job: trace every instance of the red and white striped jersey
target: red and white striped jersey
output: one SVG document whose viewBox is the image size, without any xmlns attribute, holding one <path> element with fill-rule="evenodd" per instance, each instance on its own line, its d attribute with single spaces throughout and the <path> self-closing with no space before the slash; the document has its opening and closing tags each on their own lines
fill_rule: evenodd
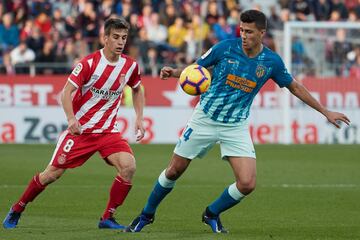
<svg viewBox="0 0 360 240">
<path fill-rule="evenodd" d="M 82 133 L 100 133 L 119 132 L 116 121 L 117 114 L 121 101 L 122 92 L 126 84 L 133 88 L 137 87 L 141 83 L 140 70 L 137 63 L 127 56 L 122 54 L 116 63 L 109 62 L 105 57 L 102 49 L 87 56 L 80 61 L 73 70 L 68 79 L 77 89 L 73 98 L 73 108 L 75 116 L 81 125 Z"/>
</svg>

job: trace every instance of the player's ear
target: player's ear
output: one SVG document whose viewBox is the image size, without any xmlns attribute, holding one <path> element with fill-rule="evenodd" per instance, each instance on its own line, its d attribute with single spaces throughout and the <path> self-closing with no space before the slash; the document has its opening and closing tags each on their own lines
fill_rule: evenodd
<svg viewBox="0 0 360 240">
<path fill-rule="evenodd" d="M 263 29 L 261 31 L 260 29 L 261 36 L 264 37 L 266 33 L 266 31 L 267 30 Z"/>
</svg>

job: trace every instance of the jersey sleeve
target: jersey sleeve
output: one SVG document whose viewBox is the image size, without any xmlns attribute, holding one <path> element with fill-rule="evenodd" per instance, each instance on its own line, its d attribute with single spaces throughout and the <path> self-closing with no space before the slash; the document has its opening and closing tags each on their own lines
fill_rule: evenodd
<svg viewBox="0 0 360 240">
<path fill-rule="evenodd" d="M 293 78 L 286 68 L 284 63 L 280 57 L 278 56 L 275 60 L 274 70 L 272 75 L 271 77 L 281 88 L 284 87 L 288 86 L 293 80 Z"/>
<path fill-rule="evenodd" d="M 216 44 L 200 57 L 196 62 L 197 64 L 202 66 L 206 68 L 211 66 L 215 64 L 219 59 L 219 58 L 221 55 L 221 50 L 222 42 Z"/>
<path fill-rule="evenodd" d="M 133 70 L 128 82 L 127 83 L 130 87 L 135 88 L 141 83 L 141 80 L 140 69 L 137 63 L 135 61 L 135 66 L 134 70 Z"/>
<path fill-rule="evenodd" d="M 68 81 L 72 83 L 74 86 L 78 88 L 82 86 L 88 81 L 90 70 L 90 68 L 86 59 L 82 59 L 75 67 L 68 78 Z"/>
</svg>

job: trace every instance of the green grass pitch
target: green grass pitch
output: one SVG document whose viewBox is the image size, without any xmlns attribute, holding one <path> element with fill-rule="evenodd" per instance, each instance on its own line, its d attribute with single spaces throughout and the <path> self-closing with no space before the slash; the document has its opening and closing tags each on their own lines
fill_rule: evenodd
<svg viewBox="0 0 360 240">
<path fill-rule="evenodd" d="M 67 171 L 61 179 L 47 188 L 33 203 L 29 204 L 16 229 L 6 230 L 0 227 L 0 240 L 7 240 L 54 240 L 105 239 L 109 240 L 132 239 L 284 239 L 360 239 L 360 145 L 257 145 L 257 189 L 239 205 L 222 214 L 222 222 L 230 232 L 227 236 L 210 233 L 210 228 L 201 222 L 201 214 L 205 207 L 211 202 L 230 184 L 234 181 L 232 172 L 227 162 L 220 160 L 218 145 L 203 159 L 194 161 L 184 175 L 177 183 L 174 190 L 159 207 L 154 224 L 144 228 L 143 232 L 135 234 L 123 233 L 119 231 L 97 229 L 97 224 L 107 201 L 109 189 L 115 175 L 115 170 L 105 164 L 98 155 L 93 156 L 83 167 Z M 0 145 L 0 219 L 4 218 L 12 203 L 17 200 L 32 176 L 47 165 L 54 149 L 54 145 Z M 134 185 L 124 205 L 118 209 L 116 216 L 120 223 L 127 224 L 138 214 L 144 205 L 155 181 L 159 174 L 167 165 L 174 145 L 132 145 L 137 159 L 137 172 L 134 178 Z"/>
</svg>

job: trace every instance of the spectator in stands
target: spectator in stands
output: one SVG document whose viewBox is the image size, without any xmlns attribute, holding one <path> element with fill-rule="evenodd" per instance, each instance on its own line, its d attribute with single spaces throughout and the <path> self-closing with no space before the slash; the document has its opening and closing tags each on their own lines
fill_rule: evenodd
<svg viewBox="0 0 360 240">
<path fill-rule="evenodd" d="M 216 1 L 210 1 L 208 4 L 208 9 L 206 17 L 206 21 L 211 27 L 216 23 L 217 23 L 219 16 L 218 9 Z"/>
<path fill-rule="evenodd" d="M 21 41 L 19 45 L 10 52 L 10 58 L 11 64 L 15 70 L 15 73 L 29 73 L 29 65 L 24 65 L 26 64 L 34 61 L 35 59 L 35 53 L 32 49 L 28 48 L 28 47 L 25 41 Z"/>
<path fill-rule="evenodd" d="M 336 32 L 336 40 L 331 44 L 329 48 L 330 50 L 328 57 L 329 62 L 333 65 L 333 69 L 335 69 L 335 72 L 336 76 L 342 76 L 343 74 L 343 70 L 345 69 L 345 65 L 347 57 L 347 53 L 351 51 L 352 47 L 351 43 L 348 41 L 346 41 L 347 35 L 347 30 L 343 29 L 337 29 Z"/>
<path fill-rule="evenodd" d="M 164 10 L 162 11 L 160 11 L 160 20 L 164 25 L 168 27 L 173 24 L 174 24 L 175 20 L 177 16 L 176 15 L 176 9 L 174 4 L 167 4 Z"/>
<path fill-rule="evenodd" d="M 41 63 L 46 63 L 50 65 L 48 66 L 42 66 L 38 68 L 37 68 L 36 72 L 38 72 L 42 74 L 53 74 L 55 71 L 54 66 L 51 64 L 57 61 L 55 52 L 54 43 L 52 40 L 48 39 L 49 40 L 46 40 L 42 49 L 41 53 L 37 56 L 36 61 L 36 62 Z"/>
<path fill-rule="evenodd" d="M 59 9 L 61 12 L 63 17 L 64 16 L 69 16 L 74 13 L 72 13 L 72 1 L 64 0 L 54 0 L 56 1 L 52 1 L 52 9 Z"/>
<path fill-rule="evenodd" d="M 186 64 L 190 64 L 194 62 L 195 61 L 197 56 L 198 56 L 196 51 L 197 47 L 197 43 L 195 40 L 195 32 L 193 28 L 188 28 L 186 38 L 185 36 L 186 47 L 186 51 L 185 58 Z"/>
<path fill-rule="evenodd" d="M 283 28 L 283 24 L 284 24 L 281 18 L 278 14 L 275 6 L 271 6 L 270 9 L 270 16 L 268 18 L 268 31 L 276 30 L 281 29 Z"/>
<path fill-rule="evenodd" d="M 20 40 L 27 42 L 28 47 L 35 51 L 36 56 L 40 55 L 46 38 L 54 38 L 60 34 L 59 43 L 56 48 L 56 57 L 62 56 L 62 61 L 71 62 L 102 46 L 99 30 L 101 20 L 115 14 L 124 16 L 132 25 L 125 51 L 128 54 L 135 57 L 139 55 L 146 65 L 155 58 L 157 64 L 151 63 L 146 72 L 150 73 L 156 71 L 155 66 L 164 62 L 171 64 L 175 63 L 186 64 L 190 62 L 195 52 L 197 56 L 204 52 L 217 41 L 228 37 L 227 32 L 229 25 L 236 37 L 239 33 L 239 8 L 246 6 L 254 7 L 255 0 L 240 1 L 236 0 L 228 0 L 224 1 L 216 0 L 203 1 L 189 0 L 180 1 L 176 0 L 113 0 L 70 0 L 37 0 L 31 1 L 17 0 L 15 1 L 3 1 L 0 5 L 0 18 L 4 19 L 0 26 L 0 64 L 7 62 L 9 51 L 18 45 Z M 282 31 L 284 23 L 290 20 L 290 7 L 292 19 L 309 20 L 321 20 L 358 22 L 360 17 L 360 0 L 273 0 L 279 4 L 270 8 L 269 23 L 269 35 L 263 39 L 267 44 L 274 45 L 274 37 L 280 36 L 273 29 Z M 358 39 L 360 35 L 360 30 L 349 30 L 347 36 L 351 39 Z M 175 21 L 178 17 L 183 18 L 181 30 L 174 30 Z M 150 36 L 145 42 L 139 39 L 140 30 Z M 164 28 L 167 29 L 168 45 L 159 43 L 164 41 Z M 269 5 L 256 0 L 258 9 Z M 69 58 L 64 56 L 67 48 L 68 54 L 71 48 L 74 52 Z M 142 42 L 141 46 L 148 46 L 141 50 L 134 42 Z M 157 25 L 152 23 L 153 16 L 157 16 Z M 200 12 L 206 14 L 201 24 Z M 225 26 L 221 16 L 227 16 Z M 7 64 L 6 69 L 10 73 L 11 68 Z M 150 39 L 157 44 L 148 44 Z M 281 9 L 278 13 L 279 5 Z M 146 27 L 146 31 L 141 30 Z"/>
<path fill-rule="evenodd" d="M 358 1 L 357 5 L 352 9 L 354 10 L 356 14 L 358 19 L 360 19 L 360 0 L 358 0 Z"/>
<path fill-rule="evenodd" d="M 227 39 L 231 39 L 236 37 L 234 29 L 229 25 L 227 24 L 225 16 L 221 16 L 218 18 L 218 22 L 213 25 L 213 30 L 215 35 L 219 42 Z"/>
<path fill-rule="evenodd" d="M 34 23 L 32 19 L 28 19 L 25 23 L 24 27 L 21 30 L 20 35 L 20 39 L 21 41 L 26 40 L 31 36 L 34 26 Z"/>
<path fill-rule="evenodd" d="M 25 23 L 28 18 L 28 8 L 27 1 L 25 0 L 20 0 L 16 1 L 13 1 L 12 12 L 16 13 L 13 15 L 15 16 L 14 21 L 15 24 L 19 26 L 17 27 L 23 27 Z"/>
<path fill-rule="evenodd" d="M 2 18 L 2 22 L 0 25 L 0 46 L 4 53 L 11 50 L 19 44 L 19 32 L 18 27 L 14 24 L 13 23 L 13 19 L 11 13 L 5 13 Z"/>
<path fill-rule="evenodd" d="M 195 14 L 192 18 L 192 22 L 190 26 L 194 31 L 194 38 L 199 46 L 200 42 L 205 40 L 208 36 L 210 29 L 209 25 L 204 21 L 202 19 L 199 15 Z"/>
<path fill-rule="evenodd" d="M 315 17 L 317 21 L 326 21 L 330 19 L 330 16 L 333 8 L 332 1 L 330 0 L 318 0 L 318 4 L 316 4 L 315 11 Z"/>
<path fill-rule="evenodd" d="M 28 37 L 26 41 L 29 48 L 30 48 L 34 51 L 36 55 L 40 54 L 41 51 L 45 40 L 44 36 L 42 35 L 39 28 L 35 26 L 34 26 L 31 32 L 30 31 L 30 36 Z"/>
<path fill-rule="evenodd" d="M 41 12 L 36 18 L 34 24 L 35 22 L 35 26 L 37 26 L 40 30 L 40 31 L 45 37 L 49 36 L 50 33 L 52 28 L 52 23 L 50 18 L 45 12 Z"/>
<path fill-rule="evenodd" d="M 142 14 L 139 17 L 139 21 L 140 27 L 145 27 L 150 23 L 151 13 L 153 12 L 152 7 L 150 4 L 148 4 L 144 6 L 142 10 Z"/>
<path fill-rule="evenodd" d="M 291 14 L 291 19 L 301 21 L 306 21 L 313 20 L 315 19 L 313 6 L 311 0 L 292 0 L 294 1 L 290 1 L 290 6 L 289 6 Z"/>
<path fill-rule="evenodd" d="M 87 41 L 91 41 L 95 39 L 97 39 L 98 33 L 99 28 L 97 18 L 97 14 L 95 10 L 94 11 L 94 6 L 92 2 L 86 2 L 84 6 L 84 10 L 77 18 L 77 29 L 78 29 L 82 31 L 82 35 Z"/>
<path fill-rule="evenodd" d="M 292 47 L 292 63 L 295 64 L 303 64 L 304 60 L 306 55 L 305 50 L 303 43 L 300 38 L 296 37 L 294 37 L 291 45 Z"/>
<path fill-rule="evenodd" d="M 184 22 L 182 18 L 181 17 L 177 17 L 174 24 L 169 27 L 168 32 L 168 42 L 170 46 L 175 48 L 180 51 L 181 49 L 182 51 L 185 43 L 185 38 L 187 34 L 187 30 L 184 26 Z"/>
<path fill-rule="evenodd" d="M 349 77 L 356 78 L 356 79 L 360 79 L 360 49 L 358 46 L 357 51 L 355 51 L 355 60 L 354 64 L 350 67 L 349 73 Z"/>
<path fill-rule="evenodd" d="M 208 24 L 204 21 L 203 21 L 199 15 L 195 14 L 192 18 L 192 21 L 188 28 L 188 33 L 185 40 L 186 40 L 187 45 L 186 62 L 188 65 L 193 59 L 194 61 L 195 57 L 203 54 L 202 50 L 206 49 L 207 51 L 207 47 L 203 45 L 206 40 L 208 37 L 210 32 L 210 28 Z"/>
<path fill-rule="evenodd" d="M 338 11 L 340 15 L 340 19 L 345 20 L 348 18 L 348 10 L 342 0 L 332 0 L 333 4 L 332 9 L 334 11 Z"/>
<path fill-rule="evenodd" d="M 74 37 L 76 32 L 77 32 L 77 28 L 76 21 L 74 17 L 70 15 L 69 15 L 65 17 L 65 29 L 67 33 L 67 36 L 70 37 Z"/>
<path fill-rule="evenodd" d="M 146 64 L 150 62 L 149 55 L 149 51 L 151 48 L 153 52 L 155 48 L 156 50 L 156 46 L 148 40 L 148 36 L 145 28 L 140 28 L 139 33 L 139 37 L 136 42 L 136 46 L 138 47 L 139 51 L 139 56 L 138 61 L 141 68 L 141 72 L 145 73 L 143 74 L 148 74 L 152 73 L 152 70 L 149 64 Z M 159 55 L 158 61 L 162 61 L 161 55 Z"/>
<path fill-rule="evenodd" d="M 77 52 L 77 57 L 82 58 L 90 53 L 91 48 L 90 44 L 88 44 L 87 40 L 84 40 L 82 33 L 83 32 L 79 30 L 78 29 L 73 38 L 73 43 L 74 41 L 75 48 Z"/>
<path fill-rule="evenodd" d="M 150 20 L 148 24 L 145 26 L 147 34 L 148 34 L 148 40 L 153 42 L 157 45 L 162 45 L 166 43 L 167 37 L 167 29 L 164 25 L 160 24 L 159 19 L 159 14 L 155 12 L 152 12 L 150 16 Z"/>
<path fill-rule="evenodd" d="M 348 20 L 350 22 L 357 22 L 359 21 L 359 17 L 357 15 L 355 10 L 353 9 L 349 11 L 349 15 Z"/>
<path fill-rule="evenodd" d="M 64 54 L 66 58 L 66 62 L 69 70 L 74 68 L 75 64 L 77 63 L 77 59 L 79 59 L 79 55 L 77 52 L 77 48 L 76 50 L 75 45 L 73 41 L 69 40 L 65 46 L 64 53 Z"/>
<path fill-rule="evenodd" d="M 103 0 L 100 5 L 100 12 L 102 13 L 101 16 L 103 19 L 107 19 L 112 13 L 113 1 L 111 0 Z"/>
<path fill-rule="evenodd" d="M 66 23 L 60 8 L 58 8 L 54 10 L 52 18 L 52 24 L 54 28 L 55 31 L 59 32 L 60 36 L 63 38 L 67 37 L 68 35 L 66 29 Z"/>
<path fill-rule="evenodd" d="M 232 28 L 234 33 L 236 37 L 240 37 L 240 11 L 237 9 L 235 8 L 231 10 L 230 13 L 229 17 L 227 19 L 227 24 Z"/>
<path fill-rule="evenodd" d="M 289 21 L 290 21 L 290 10 L 286 8 L 282 9 L 281 8 L 280 17 L 283 24 L 282 25 L 282 30 L 284 25 L 284 24 Z"/>
<path fill-rule="evenodd" d="M 11 63 L 10 54 L 8 53 L 4 53 L 4 55 L 2 57 L 2 62 L 4 66 L 5 72 L 6 74 L 10 75 L 14 74 L 14 69 Z"/>
<path fill-rule="evenodd" d="M 341 20 L 341 16 L 339 11 L 337 10 L 335 10 L 331 12 L 329 21 L 334 22 L 342 21 Z"/>
<path fill-rule="evenodd" d="M 191 1 L 193 2 L 187 1 L 183 1 L 182 6 L 182 13 L 180 16 L 184 21 L 184 26 L 186 26 L 192 22 L 192 16 L 195 14 L 197 14 L 199 7 L 199 5 L 197 1 Z"/>
<path fill-rule="evenodd" d="M 37 16 L 41 14 L 41 13 L 45 13 L 46 15 L 50 16 L 52 11 L 52 6 L 50 1 L 40 0 L 36 0 L 34 1 L 30 1 L 30 9 L 32 16 Z"/>
<path fill-rule="evenodd" d="M 130 17 L 129 24 L 130 24 L 130 28 L 128 37 L 128 41 L 127 44 L 133 45 L 133 43 L 139 36 L 139 31 L 141 27 L 139 22 L 139 18 L 138 14 L 134 13 L 132 13 Z"/>
</svg>

